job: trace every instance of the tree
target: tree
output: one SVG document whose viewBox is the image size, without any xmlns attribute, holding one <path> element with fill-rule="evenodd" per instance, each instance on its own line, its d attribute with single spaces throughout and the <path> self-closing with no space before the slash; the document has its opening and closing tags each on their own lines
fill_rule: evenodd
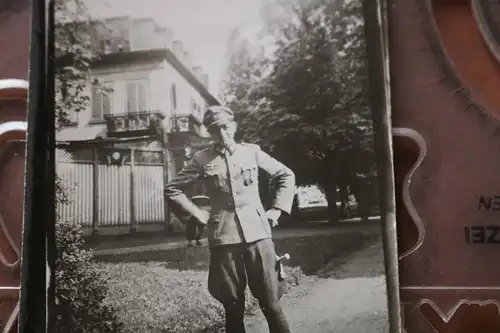
<svg viewBox="0 0 500 333">
<path fill-rule="evenodd" d="M 275 42 L 274 55 L 265 68 L 259 67 L 252 58 L 248 59 L 248 52 L 242 47 L 232 56 L 245 60 L 236 67 L 232 61 L 228 74 L 231 91 L 241 91 L 240 99 L 236 103 L 236 113 L 243 112 L 237 108 L 244 104 L 246 110 L 244 120 L 240 125 L 243 135 L 256 141 L 295 171 L 298 184 L 318 184 L 324 191 L 329 203 L 331 220 L 337 220 L 337 187 L 345 200 L 349 189 L 360 189 L 361 179 L 368 179 L 375 169 L 372 149 L 371 116 L 367 103 L 367 84 L 366 80 L 362 14 L 360 1 L 339 0 L 335 1 L 317 0 L 286 1 L 276 0 L 267 6 L 267 29 L 273 35 Z M 358 190 L 355 195 L 360 198 Z"/>
<path fill-rule="evenodd" d="M 56 332 L 97 332 L 118 333 L 122 331 L 122 326 L 116 317 L 115 309 L 106 304 L 108 289 L 106 276 L 95 267 L 92 261 L 92 253 L 83 249 L 82 227 L 75 222 L 62 220 L 58 215 L 55 228 L 56 251 L 55 256 L 55 277 L 56 282 L 54 315 Z M 80 112 L 88 106 L 89 98 L 86 89 L 89 83 L 89 73 L 92 62 L 99 58 L 96 43 L 104 26 L 100 22 L 92 21 L 83 0 L 55 0 L 55 90 L 56 100 L 55 111 L 57 126 L 67 124 L 72 119 L 72 114 Z M 66 183 L 56 175 L 56 204 L 70 204 L 69 188 Z"/>
<path fill-rule="evenodd" d="M 91 64 L 99 58 L 99 37 L 105 33 L 107 29 L 103 22 L 92 20 L 83 0 L 55 0 L 55 90 L 56 101 L 55 106 L 56 126 L 64 125 L 71 121 L 74 115 L 87 108 L 90 99 L 86 91 L 89 84 L 89 76 Z"/>
<path fill-rule="evenodd" d="M 267 101 L 263 94 L 266 89 L 267 82 L 265 78 L 270 68 L 270 63 L 262 46 L 245 38 L 239 29 L 235 29 L 232 33 L 228 41 L 227 49 L 228 64 L 226 76 L 221 85 L 221 100 L 234 111 L 236 120 L 240 126 L 237 135 L 237 139 L 244 140 L 250 142 L 259 142 L 258 134 L 255 129 L 258 121 L 259 112 L 268 108 Z"/>
</svg>

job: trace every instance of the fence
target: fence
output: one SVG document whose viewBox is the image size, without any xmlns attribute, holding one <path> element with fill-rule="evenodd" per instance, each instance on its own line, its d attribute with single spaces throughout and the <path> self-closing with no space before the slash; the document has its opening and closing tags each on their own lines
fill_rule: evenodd
<svg viewBox="0 0 500 333">
<path fill-rule="evenodd" d="M 62 219 L 68 219 L 95 230 L 101 227 L 116 226 L 129 226 L 131 230 L 135 230 L 138 226 L 148 224 L 164 224 L 167 215 L 163 192 L 165 180 L 165 152 L 148 150 L 108 148 L 87 148 L 83 149 L 57 149 L 56 171 L 63 189 L 59 196 L 57 207 L 58 216 Z"/>
</svg>

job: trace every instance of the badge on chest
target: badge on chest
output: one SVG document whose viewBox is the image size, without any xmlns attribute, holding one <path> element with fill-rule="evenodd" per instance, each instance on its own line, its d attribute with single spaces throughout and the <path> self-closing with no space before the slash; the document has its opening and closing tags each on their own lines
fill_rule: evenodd
<svg viewBox="0 0 500 333">
<path fill-rule="evenodd" d="M 241 175 L 243 182 L 244 186 L 249 186 L 255 183 L 257 179 L 258 174 L 256 165 L 252 164 L 245 164 L 241 166 Z"/>
</svg>

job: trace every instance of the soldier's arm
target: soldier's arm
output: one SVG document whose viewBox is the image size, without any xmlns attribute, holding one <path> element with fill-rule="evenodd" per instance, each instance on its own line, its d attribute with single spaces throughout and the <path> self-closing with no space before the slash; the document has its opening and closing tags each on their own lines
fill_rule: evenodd
<svg viewBox="0 0 500 333">
<path fill-rule="evenodd" d="M 272 203 L 272 207 L 287 213 L 290 214 L 295 194 L 295 175 L 292 170 L 260 149 L 260 147 L 256 145 L 256 151 L 258 166 L 261 170 L 265 171 L 270 177 L 270 179 L 275 185 L 275 195 Z"/>
<path fill-rule="evenodd" d="M 189 199 L 185 193 L 187 186 L 200 179 L 201 169 L 194 157 L 183 168 L 164 188 L 164 193 L 167 200 L 171 205 L 173 213 L 177 215 L 187 215 L 191 218 L 195 218 L 198 222 L 207 223 L 207 218 L 206 213 L 202 210 Z"/>
</svg>

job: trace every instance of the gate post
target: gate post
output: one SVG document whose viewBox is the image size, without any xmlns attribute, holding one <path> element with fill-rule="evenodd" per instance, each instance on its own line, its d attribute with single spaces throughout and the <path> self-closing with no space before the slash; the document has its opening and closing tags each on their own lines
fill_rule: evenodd
<svg viewBox="0 0 500 333">
<path fill-rule="evenodd" d="M 99 172 L 98 171 L 99 160 L 98 155 L 98 148 L 94 146 L 93 151 L 93 162 L 92 167 L 93 175 L 92 179 L 93 199 L 92 225 L 92 236 L 97 236 L 98 232 L 98 228 L 99 222 L 98 224 L 99 206 L 99 195 L 98 176 Z"/>
<path fill-rule="evenodd" d="M 172 227 L 172 221 L 171 216 L 170 207 L 166 199 L 165 200 L 165 195 L 163 195 L 163 202 L 165 218 L 165 228 L 168 235 L 172 234 L 173 230 Z M 164 181 L 163 182 L 163 187 L 168 184 L 170 180 L 168 176 L 169 169 L 170 163 L 170 153 L 169 155 L 170 150 L 168 148 L 164 150 L 163 171 L 164 169 L 163 177 Z"/>
<path fill-rule="evenodd" d="M 169 206 L 165 198 L 165 195 L 163 195 L 164 211 L 164 220 L 165 230 L 167 234 L 171 233 L 171 228 L 170 221 L 171 223 L 170 215 L 170 211 Z M 163 151 L 163 188 L 167 184 L 169 180 L 168 173 L 169 160 L 168 153 L 168 149 L 165 148 Z"/>
<path fill-rule="evenodd" d="M 135 163 L 134 159 L 135 149 L 131 147 L 130 154 L 130 217 L 131 221 L 130 228 L 130 232 L 132 233 L 136 232 L 136 227 L 135 196 L 134 175 Z"/>
</svg>

